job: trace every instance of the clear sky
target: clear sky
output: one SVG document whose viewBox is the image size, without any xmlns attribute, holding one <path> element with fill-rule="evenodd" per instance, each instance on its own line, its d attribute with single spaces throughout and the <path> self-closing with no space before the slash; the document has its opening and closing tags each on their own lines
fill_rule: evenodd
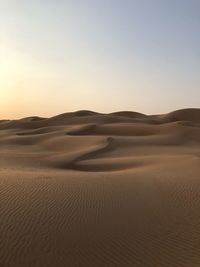
<svg viewBox="0 0 200 267">
<path fill-rule="evenodd" d="M 200 107 L 200 0 L 27 0 L 0 0 L 0 118 L 18 118 L 32 115 L 49 116 L 64 112 L 86 109 L 102 112 L 108 112 L 122 110 L 132 110 L 149 114 L 154 113 L 162 113 L 177 109 L 188 107 Z"/>
</svg>

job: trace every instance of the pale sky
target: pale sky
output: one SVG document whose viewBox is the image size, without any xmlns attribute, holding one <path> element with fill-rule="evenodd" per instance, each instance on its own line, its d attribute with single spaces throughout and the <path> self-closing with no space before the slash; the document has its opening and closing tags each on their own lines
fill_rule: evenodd
<svg viewBox="0 0 200 267">
<path fill-rule="evenodd" d="M 0 0 L 0 118 L 17 118 L 35 115 L 44 116 L 50 116 L 65 112 L 86 109 L 102 112 L 109 112 L 123 110 L 131 110 L 149 114 L 163 113 L 182 108 L 191 107 L 200 107 L 200 0 L 27 0 Z"/>
</svg>

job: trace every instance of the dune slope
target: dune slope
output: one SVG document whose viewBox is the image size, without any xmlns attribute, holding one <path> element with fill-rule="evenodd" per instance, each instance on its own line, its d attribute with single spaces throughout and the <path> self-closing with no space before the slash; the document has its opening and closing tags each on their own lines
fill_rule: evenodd
<svg viewBox="0 0 200 267">
<path fill-rule="evenodd" d="M 92 266 L 105 267 L 117 266 L 122 267 L 152 267 L 156 266 L 171 267 L 200 267 L 200 109 L 184 109 L 161 115 L 147 115 L 135 112 L 123 111 L 107 114 L 102 114 L 89 111 L 81 111 L 66 113 L 50 118 L 31 117 L 18 120 L 0 120 L 0 266 L 10 267 L 27 266 L 88 267 Z"/>
</svg>

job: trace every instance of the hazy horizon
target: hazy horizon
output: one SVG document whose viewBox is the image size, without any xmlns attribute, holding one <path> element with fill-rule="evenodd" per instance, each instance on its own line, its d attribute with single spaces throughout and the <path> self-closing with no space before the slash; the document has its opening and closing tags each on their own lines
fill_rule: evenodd
<svg viewBox="0 0 200 267">
<path fill-rule="evenodd" d="M 111 0 L 93 1 L 89 0 L 53 1 L 42 0 L 37 1 L 9 0 L 0 4 L 0 102 L 1 109 L 0 119 L 19 118 L 35 115 L 47 117 L 61 113 L 79 110 L 91 110 L 104 113 L 122 110 L 130 110 L 148 114 L 164 113 L 183 108 L 199 107 L 200 91 L 200 54 L 199 50 L 200 36 L 200 2 L 196 0 L 182 0 L 169 1 L 155 0 L 127 1 Z"/>
<path fill-rule="evenodd" d="M 57 113 L 50 113 L 46 115 L 44 113 L 43 115 L 36 113 L 28 113 L 24 116 L 16 115 L 9 117 L 4 117 L 0 118 L 0 120 L 17 120 L 34 117 L 49 118 L 57 116 L 62 114 L 69 113 L 73 113 L 81 111 L 90 111 L 96 113 L 103 114 L 108 115 L 106 114 L 111 114 L 117 112 L 133 112 L 140 113 L 142 114 L 151 116 L 152 115 L 163 115 L 168 114 L 175 111 L 183 110 L 196 109 L 200 109 L 199 107 L 185 107 L 187 108 L 182 108 L 159 113 L 160 112 L 154 113 L 147 113 L 141 112 L 137 110 L 124 110 L 126 109 L 120 110 L 107 111 L 101 111 L 85 109 L 71 110 L 61 112 Z"/>
</svg>

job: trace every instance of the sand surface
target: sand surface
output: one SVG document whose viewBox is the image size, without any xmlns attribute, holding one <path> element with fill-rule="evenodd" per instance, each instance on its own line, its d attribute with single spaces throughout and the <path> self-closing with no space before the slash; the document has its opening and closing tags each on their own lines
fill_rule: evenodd
<svg viewBox="0 0 200 267">
<path fill-rule="evenodd" d="M 20 120 L 0 121 L 0 266 L 5 267 L 66 267 L 140 267 L 200 267 L 200 109 L 187 109 L 172 112 L 168 114 L 149 116 L 134 112 L 118 112 L 110 114 L 101 114 L 89 111 L 81 111 L 63 114 L 50 118 L 29 117 Z"/>
</svg>

